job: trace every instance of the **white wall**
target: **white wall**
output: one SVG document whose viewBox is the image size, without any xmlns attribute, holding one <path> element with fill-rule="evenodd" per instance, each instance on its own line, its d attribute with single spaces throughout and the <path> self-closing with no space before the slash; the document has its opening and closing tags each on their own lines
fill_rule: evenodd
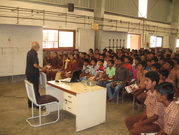
<svg viewBox="0 0 179 135">
<path fill-rule="evenodd" d="M 125 49 L 127 45 L 127 33 L 121 32 L 107 31 L 103 31 L 102 38 L 102 43 L 101 50 L 107 47 L 109 47 L 109 39 L 111 39 L 110 46 L 113 46 L 113 38 L 114 40 L 114 46 L 116 46 L 117 42 L 116 44 L 116 39 L 118 39 L 118 47 L 120 44 L 120 38 L 122 40 L 121 43 L 122 48 L 123 46 L 123 40 L 125 40 L 124 45 Z"/>
<path fill-rule="evenodd" d="M 0 68 L 0 76 L 22 75 L 25 74 L 26 60 L 26 55 L 29 50 L 30 50 L 32 41 L 38 41 L 41 47 L 42 39 L 42 27 L 31 26 L 27 26 L 9 25 L 4 25 L 0 24 L 0 50 L 1 48 L 0 57 L 0 63 L 1 61 Z M 40 64 L 42 64 L 42 49 L 40 49 L 38 53 Z"/>
<path fill-rule="evenodd" d="M 78 38 L 78 44 L 79 46 L 78 47 L 80 52 L 88 52 L 89 48 L 95 49 L 94 48 L 94 44 L 95 32 L 92 30 L 79 29 L 77 32 Z"/>
</svg>

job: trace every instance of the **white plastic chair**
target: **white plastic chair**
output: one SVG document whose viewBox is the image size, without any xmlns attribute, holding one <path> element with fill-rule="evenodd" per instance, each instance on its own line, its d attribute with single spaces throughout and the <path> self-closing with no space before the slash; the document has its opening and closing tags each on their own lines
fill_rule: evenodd
<svg viewBox="0 0 179 135">
<path fill-rule="evenodd" d="M 46 74 L 42 72 L 40 72 L 40 83 L 41 87 L 45 89 L 46 91 L 46 87 L 47 85 L 46 86 L 47 79 Z"/>
<path fill-rule="evenodd" d="M 58 100 L 54 97 L 50 95 L 44 95 L 40 96 L 37 98 L 36 98 L 34 90 L 33 84 L 26 80 L 25 79 L 25 84 L 27 95 L 29 99 L 32 103 L 32 117 L 27 118 L 26 121 L 33 127 L 37 127 L 45 125 L 54 123 L 58 121 L 60 116 L 59 109 L 59 104 Z M 53 121 L 44 123 L 42 123 L 42 117 L 47 116 L 50 114 L 50 109 L 49 111 L 46 115 L 42 115 L 41 112 L 42 106 L 53 105 L 51 104 L 56 104 L 58 112 L 57 110 L 58 115 L 57 113 L 57 119 Z M 39 107 L 39 112 L 38 116 L 34 116 L 34 110 L 33 105 L 35 105 Z M 39 119 L 39 123 L 35 125 L 34 124 L 30 124 L 32 123 L 28 120 L 35 119 L 37 118 Z"/>
</svg>

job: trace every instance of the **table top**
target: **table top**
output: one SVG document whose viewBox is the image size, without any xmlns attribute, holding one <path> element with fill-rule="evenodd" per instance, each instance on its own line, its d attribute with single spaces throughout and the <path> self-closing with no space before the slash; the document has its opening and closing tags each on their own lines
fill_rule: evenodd
<svg viewBox="0 0 179 135">
<path fill-rule="evenodd" d="M 47 84 L 54 87 L 67 92 L 74 95 L 78 94 L 83 93 L 94 91 L 104 89 L 105 91 L 105 88 L 104 87 L 96 86 L 98 85 L 94 86 L 85 86 L 81 83 L 80 82 L 74 83 L 57 82 L 54 81 L 48 81 Z"/>
</svg>

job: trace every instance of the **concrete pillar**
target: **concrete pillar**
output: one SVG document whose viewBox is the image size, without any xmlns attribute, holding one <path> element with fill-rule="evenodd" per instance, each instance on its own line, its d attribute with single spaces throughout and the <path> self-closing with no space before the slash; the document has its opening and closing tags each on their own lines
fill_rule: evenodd
<svg viewBox="0 0 179 135">
<path fill-rule="evenodd" d="M 171 13 L 172 11 L 171 18 L 172 18 L 171 25 L 172 28 L 177 29 L 179 28 L 179 7 L 178 9 L 179 5 L 179 0 L 173 0 L 172 4 L 172 8 L 173 6 Z M 174 50 L 172 51 L 176 51 L 176 39 L 179 35 L 178 36 L 178 31 L 177 34 L 171 34 L 170 37 L 170 47 Z"/>
<path fill-rule="evenodd" d="M 103 17 L 104 19 L 105 4 L 105 0 L 95 0 L 95 6 L 94 13 L 95 21 L 93 22 L 100 24 L 98 25 L 103 25 L 102 20 Z M 100 51 L 102 48 L 101 49 L 102 41 L 102 36 L 103 26 L 98 27 L 101 29 L 95 31 L 95 44 L 94 48 L 97 49 L 97 47 Z"/>
</svg>

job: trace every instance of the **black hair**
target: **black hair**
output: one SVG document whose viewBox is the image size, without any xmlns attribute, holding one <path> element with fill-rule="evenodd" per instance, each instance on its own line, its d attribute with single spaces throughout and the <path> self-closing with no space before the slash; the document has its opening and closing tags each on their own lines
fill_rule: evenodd
<svg viewBox="0 0 179 135">
<path fill-rule="evenodd" d="M 178 60 L 178 58 L 174 57 L 171 59 L 177 62 Z"/>
<path fill-rule="evenodd" d="M 162 95 L 166 96 L 167 100 L 169 101 L 173 101 L 175 90 L 175 89 L 172 83 L 166 82 L 162 82 L 164 83 L 160 83 L 158 86 L 157 85 L 155 89 Z"/>
<path fill-rule="evenodd" d="M 101 62 L 104 63 L 104 60 L 102 59 L 97 60 Z"/>
<path fill-rule="evenodd" d="M 138 62 L 141 62 L 141 58 L 139 57 L 137 57 L 133 59 L 140 61 Z"/>
<path fill-rule="evenodd" d="M 106 52 L 111 54 L 112 50 L 110 50 L 108 51 Z"/>
<path fill-rule="evenodd" d="M 134 61 L 133 60 L 130 56 L 124 56 L 125 59 L 126 57 L 129 61 L 130 62 Z"/>
<path fill-rule="evenodd" d="M 151 62 L 151 60 L 149 59 L 147 59 L 146 62 Z"/>
<path fill-rule="evenodd" d="M 112 60 L 113 58 L 113 56 L 107 56 L 110 57 Z"/>
<path fill-rule="evenodd" d="M 69 54 L 72 55 L 74 58 L 74 54 Z"/>
<path fill-rule="evenodd" d="M 90 63 L 89 59 L 84 59 L 84 62 L 89 63 Z"/>
<path fill-rule="evenodd" d="M 100 56 L 103 56 L 103 59 L 105 57 L 104 54 L 100 54 Z"/>
<path fill-rule="evenodd" d="M 155 54 L 156 53 L 152 51 L 152 52 L 149 53 L 155 55 Z"/>
<path fill-rule="evenodd" d="M 110 63 L 114 65 L 114 60 L 110 60 L 107 62 L 112 62 Z"/>
<path fill-rule="evenodd" d="M 169 71 L 165 69 L 161 69 L 163 70 L 159 70 L 159 74 L 161 74 L 161 75 L 166 77 L 167 78 L 169 74 Z"/>
<path fill-rule="evenodd" d="M 47 51 L 46 54 L 48 53 L 52 54 L 51 53 L 50 51 Z"/>
<path fill-rule="evenodd" d="M 78 58 L 79 58 L 79 54 L 75 54 Z"/>
<path fill-rule="evenodd" d="M 115 54 L 113 55 L 113 59 L 114 57 L 118 58 L 118 56 L 119 55 Z"/>
<path fill-rule="evenodd" d="M 153 57 L 151 60 L 152 62 L 152 60 L 156 62 L 158 62 L 158 61 L 157 57 Z"/>
<path fill-rule="evenodd" d="M 119 60 L 123 62 L 124 62 L 124 58 L 123 57 L 120 57 L 116 59 Z"/>
<path fill-rule="evenodd" d="M 166 59 L 170 59 L 171 57 L 170 53 L 169 55 L 168 53 L 166 56 Z"/>
<path fill-rule="evenodd" d="M 162 57 L 158 60 L 161 60 L 166 61 L 166 58 L 164 57 Z"/>
<path fill-rule="evenodd" d="M 68 57 L 68 55 L 66 54 L 64 54 L 62 55 Z"/>
<path fill-rule="evenodd" d="M 173 68 L 174 66 L 174 62 L 172 60 L 168 60 L 165 62 L 170 64 L 169 65 Z"/>
<path fill-rule="evenodd" d="M 58 56 L 62 57 L 63 59 L 63 55 L 59 54 Z"/>
<path fill-rule="evenodd" d="M 138 64 L 142 65 L 143 68 L 144 66 L 144 70 L 147 66 L 147 63 L 145 61 L 141 61 L 141 62 L 137 64 L 140 65 Z"/>
<path fill-rule="evenodd" d="M 139 56 L 138 54 L 134 54 L 135 59 L 136 57 L 140 57 Z"/>
<path fill-rule="evenodd" d="M 93 52 L 93 49 L 91 48 L 90 47 L 89 51 Z"/>
<path fill-rule="evenodd" d="M 96 63 L 97 63 L 97 59 L 93 58 L 93 60 L 92 58 L 90 62 L 93 61 Z"/>
<path fill-rule="evenodd" d="M 161 66 L 159 63 L 155 63 L 151 66 L 155 67 L 157 70 L 160 70 Z"/>
<path fill-rule="evenodd" d="M 105 48 L 104 47 L 103 52 L 105 50 L 107 53 L 107 49 Z"/>
<path fill-rule="evenodd" d="M 58 55 L 58 52 L 55 51 L 54 53 L 57 55 Z"/>
<path fill-rule="evenodd" d="M 99 49 L 95 49 L 95 51 L 99 51 Z"/>
<path fill-rule="evenodd" d="M 145 76 L 145 77 L 150 79 L 152 82 L 156 81 L 156 86 L 158 84 L 159 80 L 159 74 L 158 73 L 153 71 L 150 71 L 146 73 Z"/>
</svg>

